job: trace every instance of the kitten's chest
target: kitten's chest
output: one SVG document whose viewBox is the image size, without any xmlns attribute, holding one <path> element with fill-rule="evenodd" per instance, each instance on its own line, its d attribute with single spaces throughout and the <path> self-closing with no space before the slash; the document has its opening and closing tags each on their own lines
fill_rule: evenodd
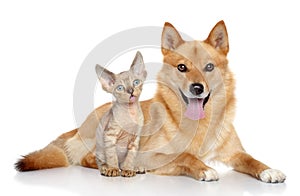
<svg viewBox="0 0 300 196">
<path fill-rule="evenodd" d="M 128 114 L 130 118 L 134 120 L 137 124 L 143 123 L 143 114 L 139 104 L 137 105 L 139 106 L 134 107 L 130 107 L 128 110 Z"/>
<path fill-rule="evenodd" d="M 127 148 L 129 144 L 133 142 L 136 138 L 138 135 L 133 133 L 129 133 L 129 132 L 125 130 L 121 130 L 117 137 L 117 141 L 116 142 L 117 146 Z"/>
<path fill-rule="evenodd" d="M 144 123 L 144 120 L 142 110 L 141 112 L 140 108 L 128 108 L 125 110 L 113 110 L 112 122 L 115 126 L 119 126 L 122 130 L 129 132 L 127 133 L 136 134 L 134 135 L 139 134 L 139 130 L 140 130 Z"/>
<path fill-rule="evenodd" d="M 128 151 L 130 147 L 139 136 L 135 134 L 129 133 L 129 132 L 125 130 L 121 130 L 117 137 L 116 143 L 117 153 L 119 161 L 119 162 L 123 162 L 124 161 Z"/>
<path fill-rule="evenodd" d="M 140 109 L 130 109 L 130 108 L 125 111 L 115 110 L 113 111 L 113 115 L 109 124 L 110 124 L 110 130 L 114 130 L 118 132 L 114 134 L 117 136 L 116 140 L 116 144 L 121 147 L 127 147 L 129 143 L 133 142 L 140 134 L 144 121 L 143 115 Z"/>
</svg>

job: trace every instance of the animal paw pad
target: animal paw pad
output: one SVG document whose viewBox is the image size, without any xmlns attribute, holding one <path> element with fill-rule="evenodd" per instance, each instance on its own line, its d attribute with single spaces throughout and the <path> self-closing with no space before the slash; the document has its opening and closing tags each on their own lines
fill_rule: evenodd
<svg viewBox="0 0 300 196">
<path fill-rule="evenodd" d="M 132 170 L 122 170 L 121 172 L 121 176 L 126 177 L 132 177 L 136 175 L 136 171 Z"/>
<path fill-rule="evenodd" d="M 118 168 L 112 168 L 102 167 L 100 170 L 101 175 L 109 177 L 113 177 L 120 176 L 120 172 Z"/>
</svg>

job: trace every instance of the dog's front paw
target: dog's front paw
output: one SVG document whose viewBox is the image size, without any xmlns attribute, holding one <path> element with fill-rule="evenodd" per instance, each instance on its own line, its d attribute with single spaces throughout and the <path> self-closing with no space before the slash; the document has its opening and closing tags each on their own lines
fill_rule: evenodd
<svg viewBox="0 0 300 196">
<path fill-rule="evenodd" d="M 218 174 L 214 169 L 210 168 L 209 169 L 202 171 L 201 171 L 199 180 L 202 181 L 217 181 L 219 179 Z"/>
<path fill-rule="evenodd" d="M 139 174 L 145 174 L 146 173 L 146 169 L 143 167 L 140 167 L 136 168 L 136 173 Z"/>
<path fill-rule="evenodd" d="M 132 177 L 136 175 L 136 171 L 132 170 L 122 170 L 121 172 L 121 176 L 126 177 Z"/>
<path fill-rule="evenodd" d="M 259 174 L 259 179 L 264 182 L 269 183 L 282 183 L 284 182 L 286 178 L 285 173 L 284 175 L 281 171 L 274 169 L 267 169 L 263 171 Z"/>
<path fill-rule="evenodd" d="M 120 173 L 119 168 L 114 168 L 106 166 L 108 165 L 103 165 L 102 167 L 101 165 L 100 171 L 101 175 L 109 177 L 113 177 L 120 176 Z"/>
</svg>

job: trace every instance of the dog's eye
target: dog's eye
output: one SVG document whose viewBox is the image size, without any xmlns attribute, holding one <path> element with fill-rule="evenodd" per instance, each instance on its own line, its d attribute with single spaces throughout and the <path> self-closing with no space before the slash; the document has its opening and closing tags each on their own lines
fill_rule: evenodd
<svg viewBox="0 0 300 196">
<path fill-rule="evenodd" d="M 213 71 L 214 67 L 214 64 L 210 63 L 208 63 L 205 67 L 205 71 L 208 72 L 209 72 Z"/>
<path fill-rule="evenodd" d="M 186 65 L 182 64 L 179 64 L 177 67 L 180 72 L 186 72 L 187 70 L 187 69 Z"/>
</svg>

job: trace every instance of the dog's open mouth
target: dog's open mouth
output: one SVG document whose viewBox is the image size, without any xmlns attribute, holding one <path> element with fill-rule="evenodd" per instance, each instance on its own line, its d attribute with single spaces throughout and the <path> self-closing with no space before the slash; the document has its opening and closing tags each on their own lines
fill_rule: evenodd
<svg viewBox="0 0 300 196">
<path fill-rule="evenodd" d="M 196 120 L 203 119 L 205 116 L 204 108 L 206 103 L 208 102 L 210 96 L 210 92 L 205 98 L 190 98 L 184 95 L 184 94 L 179 88 L 182 97 L 186 104 L 187 104 L 187 108 L 185 113 L 184 114 L 186 117 L 192 120 Z"/>
</svg>

